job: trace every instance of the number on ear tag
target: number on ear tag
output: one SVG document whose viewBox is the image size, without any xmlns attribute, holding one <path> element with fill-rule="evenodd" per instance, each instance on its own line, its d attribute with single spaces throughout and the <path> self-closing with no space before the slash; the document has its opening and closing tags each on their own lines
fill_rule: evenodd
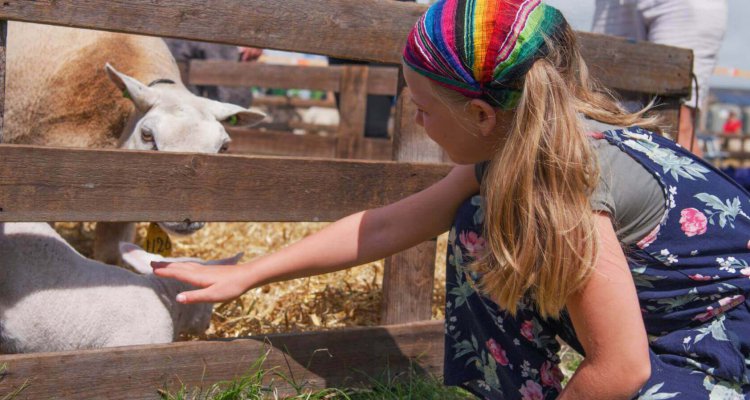
<svg viewBox="0 0 750 400">
<path fill-rule="evenodd" d="M 169 235 L 156 223 L 151 222 L 147 230 L 147 234 L 144 247 L 147 252 L 152 253 L 159 254 L 165 257 L 171 256 L 172 250 L 172 244 Z"/>
</svg>

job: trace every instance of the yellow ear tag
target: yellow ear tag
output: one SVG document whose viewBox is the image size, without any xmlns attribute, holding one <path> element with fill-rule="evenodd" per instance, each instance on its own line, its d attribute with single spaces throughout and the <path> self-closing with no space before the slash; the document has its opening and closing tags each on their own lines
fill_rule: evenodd
<svg viewBox="0 0 750 400">
<path fill-rule="evenodd" d="M 144 247 L 147 252 L 152 253 L 159 254 L 162 256 L 167 257 L 171 255 L 172 251 L 172 244 L 169 236 L 157 223 L 151 222 L 147 230 L 147 234 Z"/>
<path fill-rule="evenodd" d="M 229 125 L 234 126 L 236 126 L 238 123 L 238 117 L 235 115 L 233 115 L 229 117 L 228 120 Z"/>
</svg>

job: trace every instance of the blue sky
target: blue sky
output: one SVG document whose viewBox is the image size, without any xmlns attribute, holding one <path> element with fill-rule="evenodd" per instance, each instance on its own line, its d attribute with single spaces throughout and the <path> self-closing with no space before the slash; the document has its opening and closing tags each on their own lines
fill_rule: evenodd
<svg viewBox="0 0 750 400">
<path fill-rule="evenodd" d="M 729 10 L 729 16 L 727 30 L 718 59 L 718 65 L 746 70 L 750 70 L 750 0 L 728 0 Z M 590 30 L 593 14 L 594 0 L 546 0 L 547 3 L 560 9 L 575 29 L 585 31 Z M 713 76 L 710 84 L 715 87 L 745 88 L 750 89 L 750 79 L 744 79 Z"/>
</svg>

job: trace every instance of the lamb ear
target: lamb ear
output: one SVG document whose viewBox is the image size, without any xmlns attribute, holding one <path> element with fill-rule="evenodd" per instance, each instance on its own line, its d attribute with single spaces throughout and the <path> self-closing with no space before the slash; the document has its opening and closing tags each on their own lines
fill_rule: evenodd
<svg viewBox="0 0 750 400">
<path fill-rule="evenodd" d="M 156 101 L 156 94 L 147 86 L 138 81 L 138 80 L 118 71 L 108 63 L 105 64 L 105 69 L 111 81 L 115 84 L 125 97 L 129 98 L 140 111 L 145 112 L 151 108 Z"/>
<path fill-rule="evenodd" d="M 244 256 L 244 252 L 240 252 L 233 256 L 228 258 L 216 260 L 212 260 L 203 262 L 203 264 L 208 265 L 234 265 L 238 263 L 240 259 Z"/>
<path fill-rule="evenodd" d="M 136 271 L 145 275 L 154 273 L 150 263 L 152 261 L 158 261 L 164 259 L 160 255 L 152 254 L 147 252 L 140 247 L 134 244 L 125 242 L 119 242 L 119 248 L 122 259 Z"/>
</svg>

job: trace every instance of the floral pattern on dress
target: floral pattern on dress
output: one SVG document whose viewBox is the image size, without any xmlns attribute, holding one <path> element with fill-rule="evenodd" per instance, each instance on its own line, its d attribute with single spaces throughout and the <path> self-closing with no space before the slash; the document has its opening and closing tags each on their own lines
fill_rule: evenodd
<svg viewBox="0 0 750 400">
<path fill-rule="evenodd" d="M 636 397 L 643 400 L 672 399 L 738 399 L 750 397 L 750 306 L 747 299 L 750 288 L 750 219 L 743 210 L 750 207 L 750 194 L 708 164 L 666 139 L 639 128 L 603 132 L 595 137 L 617 147 L 637 161 L 652 174 L 662 187 L 665 201 L 665 212 L 659 224 L 637 243 L 626 248 L 626 254 L 635 284 L 649 340 L 652 375 Z M 557 335 L 583 354 L 569 318 L 564 312 L 558 321 L 540 318 L 530 298 L 522 301 L 515 316 L 510 315 L 476 289 L 481 277 L 467 267 L 486 247 L 482 224 L 485 216 L 481 196 L 470 197 L 460 208 L 449 235 L 447 271 L 445 381 L 447 385 L 460 385 L 480 397 L 490 399 L 555 399 L 561 391 Z"/>
</svg>

